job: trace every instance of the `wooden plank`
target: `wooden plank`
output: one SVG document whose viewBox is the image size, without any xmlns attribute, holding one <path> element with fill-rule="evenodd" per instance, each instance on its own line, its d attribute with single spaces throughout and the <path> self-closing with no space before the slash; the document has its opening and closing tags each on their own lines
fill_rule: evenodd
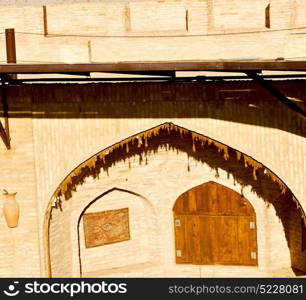
<svg viewBox="0 0 306 300">
<path fill-rule="evenodd" d="M 250 223 L 255 218 L 247 216 L 246 217 L 216 216 L 202 216 L 187 215 L 183 216 L 176 216 L 176 219 L 181 219 L 181 230 L 176 229 L 176 233 L 175 237 L 176 243 L 176 249 L 182 250 L 182 256 L 176 258 L 176 263 L 190 263 L 198 265 L 247 265 L 254 266 L 258 264 L 257 252 L 256 225 L 254 229 L 250 229 Z M 255 260 L 251 256 L 251 252 L 257 253 Z"/>
<path fill-rule="evenodd" d="M 186 216 L 186 239 L 187 251 L 190 262 L 194 264 L 200 264 L 201 262 L 201 254 L 200 241 L 199 234 L 200 230 L 199 221 L 199 217 L 197 216 L 192 216 L 188 215 L 190 216 Z"/>
<path fill-rule="evenodd" d="M 14 28 L 7 28 L 9 29 L 5 29 L 6 47 L 7 62 L 8 64 L 13 63 L 11 64 L 16 64 L 17 60 L 16 55 L 16 49 L 15 32 Z M 10 74 L 9 76 L 10 78 L 15 80 L 17 79 L 17 75 L 15 74 Z"/>
<path fill-rule="evenodd" d="M 190 213 L 189 212 L 189 200 L 188 193 L 184 193 L 186 194 L 183 194 L 180 200 L 182 203 L 181 207 L 182 207 L 181 213 L 186 214 Z"/>
<path fill-rule="evenodd" d="M 302 219 L 301 222 L 301 236 L 302 242 L 301 240 L 302 244 L 301 251 L 305 251 L 306 249 L 306 219 Z"/>
<path fill-rule="evenodd" d="M 197 207 L 197 212 L 200 214 L 204 214 L 208 212 L 209 211 L 208 206 L 209 202 L 207 200 L 208 196 L 207 189 L 201 188 L 195 190 L 196 199 Z"/>
<path fill-rule="evenodd" d="M 174 214 L 174 221 L 175 241 L 175 252 L 176 262 L 177 264 L 188 263 L 189 261 L 188 253 L 187 252 L 185 234 L 186 218 L 185 216 L 179 215 Z M 181 251 L 178 253 L 181 255 L 178 255 L 177 251 Z"/>
<path fill-rule="evenodd" d="M 162 62 L 158 61 L 154 62 L 139 61 L 114 63 L 76 64 L 65 64 L 67 63 L 54 64 L 0 64 L 0 73 L 44 73 L 89 72 L 130 71 L 232 71 L 240 73 L 250 71 L 272 70 L 285 71 L 306 71 L 306 61 L 264 60 L 255 60 L 249 61 L 245 60 L 220 60 L 202 61 L 184 61 Z"/>
<path fill-rule="evenodd" d="M 180 231 L 176 230 L 176 247 L 185 248 L 184 258 L 176 259 L 177 263 L 183 263 L 187 261 L 192 264 L 201 265 L 217 264 L 224 265 L 257 265 L 257 245 L 256 226 L 250 227 L 250 222 L 256 222 L 256 216 L 253 208 L 249 201 L 235 191 L 214 182 L 209 182 L 193 188 L 183 194 L 178 198 L 174 207 L 175 217 L 184 218 L 184 234 Z M 251 253 L 253 252 L 256 256 L 252 258 Z"/>
<path fill-rule="evenodd" d="M 265 9 L 265 26 L 266 28 L 270 28 L 271 27 L 270 20 L 270 5 L 269 3 Z"/>
<path fill-rule="evenodd" d="M 213 182 L 209 182 L 204 184 L 195 187 L 183 194 L 178 198 L 174 206 L 174 211 L 179 214 L 193 214 L 210 215 L 215 216 L 219 215 L 222 216 L 226 215 L 233 216 L 254 215 L 254 210 L 252 206 L 249 201 L 236 192 L 228 188 Z"/>
<path fill-rule="evenodd" d="M 249 217 L 239 217 L 238 220 L 238 238 L 237 238 L 239 253 L 239 263 L 247 265 L 252 264 L 251 256 L 251 252 L 253 250 L 251 249 L 250 224 L 251 218 Z"/>
<path fill-rule="evenodd" d="M 201 264 L 205 265 L 206 264 L 214 264 L 217 259 L 218 255 L 218 249 L 216 246 L 216 229 L 215 218 L 211 217 L 204 216 L 200 216 L 199 218 L 200 222 L 200 236 L 199 234 L 201 253 Z"/>
<path fill-rule="evenodd" d="M 238 245 L 237 246 L 238 230 L 237 217 L 223 217 L 219 216 L 221 217 L 217 217 L 218 223 L 216 226 L 217 230 L 216 234 L 218 241 L 217 247 L 219 251 L 218 259 L 215 263 L 222 264 L 237 264 L 239 260 Z"/>
<path fill-rule="evenodd" d="M 215 214 L 224 216 L 225 215 L 237 215 L 237 213 L 235 209 L 234 210 L 236 200 L 237 198 L 235 197 L 236 195 L 233 191 L 226 188 L 221 185 L 217 185 L 215 184 L 217 191 L 216 196 L 215 196 L 218 200 L 218 207 L 216 211 L 215 209 Z"/>
<path fill-rule="evenodd" d="M 258 257 L 257 240 L 257 227 L 256 218 L 255 214 L 250 218 L 252 223 L 253 221 L 255 225 L 254 229 L 249 229 L 251 230 L 250 239 L 250 243 L 251 251 L 255 252 L 256 254 L 256 259 L 252 259 L 250 264 L 253 265 L 258 265 Z"/>
<path fill-rule="evenodd" d="M 188 199 L 188 213 L 191 213 L 192 214 L 197 212 L 197 205 L 196 200 L 197 198 L 196 191 L 197 190 L 193 189 L 189 191 L 187 195 Z"/>
<path fill-rule="evenodd" d="M 48 36 L 48 28 L 47 13 L 47 8 L 44 4 L 43 6 L 43 18 L 44 36 Z"/>
<path fill-rule="evenodd" d="M 8 151 L 10 148 L 10 141 L 6 131 L 1 122 L 0 120 L 0 136 L 4 143 Z"/>
</svg>

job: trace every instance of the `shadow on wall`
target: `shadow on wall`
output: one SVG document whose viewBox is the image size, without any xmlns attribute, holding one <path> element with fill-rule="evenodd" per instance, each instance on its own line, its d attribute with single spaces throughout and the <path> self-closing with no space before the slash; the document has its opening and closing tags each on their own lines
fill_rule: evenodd
<svg viewBox="0 0 306 300">
<path fill-rule="evenodd" d="M 140 165 L 150 164 L 150 156 L 159 151 L 160 147 L 164 150 L 172 150 L 185 153 L 202 164 L 206 164 L 211 168 L 215 170 L 215 176 L 218 177 L 219 168 L 227 172 L 228 177 L 233 176 L 234 180 L 242 186 L 241 193 L 243 197 L 243 187 L 247 186 L 251 186 L 253 192 L 263 199 L 267 205 L 273 205 L 277 215 L 281 220 L 286 238 L 291 257 L 291 261 L 292 267 L 302 270 L 306 272 L 306 253 L 302 246 L 302 226 L 304 226 L 305 214 L 299 203 L 292 193 L 288 188 L 279 178 L 263 165 L 249 157 L 227 146 L 202 135 L 196 133 L 170 123 L 166 123 L 131 137 L 97 154 L 74 170 L 62 183 L 53 196 L 60 200 L 55 203 L 58 209 L 67 202 L 60 199 L 70 200 L 73 191 L 76 191 L 76 186 L 84 183 L 86 177 L 91 176 L 96 178 L 103 169 L 106 172 L 120 161 L 128 161 L 130 157 L 138 156 Z M 190 170 L 189 163 L 186 170 Z"/>
<path fill-rule="evenodd" d="M 228 82 L 180 83 L 115 83 L 93 84 L 33 84 L 22 86 L 9 86 L 8 91 L 8 98 L 10 117 L 47 118 L 162 118 L 208 118 L 280 129 L 301 136 L 306 136 L 306 129 L 305 122 L 298 117 L 289 109 L 260 87 L 257 83 L 246 81 Z M 301 107 L 306 109 L 306 86 L 304 80 L 288 80 L 286 81 L 273 81 L 274 85 Z"/>
<path fill-rule="evenodd" d="M 290 250 L 291 262 L 294 271 L 296 275 L 306 275 L 306 248 L 305 237 L 303 237 L 303 231 L 305 232 L 305 228 L 306 224 L 301 221 L 299 212 L 296 208 L 296 204 L 291 201 L 288 201 L 288 197 L 290 200 L 290 196 L 288 192 L 284 193 L 277 198 L 272 201 L 272 205 L 273 205 L 282 223 L 284 230 L 288 246 Z"/>
</svg>

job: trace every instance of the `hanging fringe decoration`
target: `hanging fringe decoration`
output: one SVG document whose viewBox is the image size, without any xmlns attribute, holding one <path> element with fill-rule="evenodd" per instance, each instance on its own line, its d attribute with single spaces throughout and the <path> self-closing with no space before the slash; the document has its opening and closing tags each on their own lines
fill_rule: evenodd
<svg viewBox="0 0 306 300">
<path fill-rule="evenodd" d="M 287 188 L 285 184 L 274 174 L 269 170 L 266 170 L 266 175 L 274 182 L 278 184 L 281 190 L 282 194 L 285 194 L 287 190 Z"/>
<path fill-rule="evenodd" d="M 137 136 L 138 142 L 137 148 L 138 147 L 139 149 L 142 145 L 142 138 Z"/>
<path fill-rule="evenodd" d="M 195 152 L 196 152 L 195 139 L 195 138 L 192 133 L 192 151 Z"/>
<path fill-rule="evenodd" d="M 189 160 L 189 156 L 187 153 L 187 164 L 188 162 L 187 167 L 187 171 L 190 172 L 190 165 Z"/>
<path fill-rule="evenodd" d="M 254 180 L 257 180 L 257 172 L 259 169 L 263 169 L 265 175 L 279 186 L 282 194 L 286 193 L 287 189 L 286 185 L 273 173 L 267 169 L 260 163 L 256 161 L 252 158 L 219 142 L 205 136 L 176 125 L 172 123 L 165 123 L 158 126 L 128 138 L 100 152 L 80 165 L 63 180 L 53 195 L 51 201 L 64 197 L 66 201 L 72 196 L 71 192 L 76 190 L 76 186 L 83 184 L 88 176 L 97 176 L 102 168 L 108 175 L 108 169 L 112 166 L 116 164 L 116 160 L 108 160 L 118 151 L 123 151 L 126 153 L 130 153 L 130 147 L 136 147 L 133 145 L 137 145 L 137 148 L 143 150 L 147 154 L 153 153 L 157 152 L 158 146 L 149 151 L 144 148 L 148 148 L 152 139 L 159 136 L 161 133 L 171 135 L 173 132 L 177 138 L 173 141 L 176 142 L 180 139 L 185 141 L 183 142 L 188 144 L 188 138 L 193 152 L 205 151 L 205 148 L 210 147 L 215 147 L 217 151 L 222 154 L 224 160 L 228 160 L 230 156 L 229 153 L 236 153 L 236 159 L 244 164 L 246 168 L 252 168 L 252 172 Z M 177 150 L 174 145 L 161 141 L 159 146 L 165 146 L 167 150 L 170 149 Z M 292 199 L 295 201 L 304 216 L 304 213 L 297 199 Z M 55 205 L 61 207 L 61 203 L 56 200 Z M 189 160 L 188 156 L 188 171 L 190 171 Z M 140 154 L 140 163 L 142 162 L 142 158 Z M 243 161 L 241 161 L 241 157 L 243 157 Z M 133 152 L 129 155 L 133 155 Z"/>
<path fill-rule="evenodd" d="M 246 168 L 250 166 L 252 169 L 253 167 L 253 176 L 254 180 L 257 180 L 256 171 L 261 168 L 263 167 L 263 165 L 257 162 L 253 159 L 245 155 L 243 155 L 244 160 L 244 164 Z"/>
</svg>

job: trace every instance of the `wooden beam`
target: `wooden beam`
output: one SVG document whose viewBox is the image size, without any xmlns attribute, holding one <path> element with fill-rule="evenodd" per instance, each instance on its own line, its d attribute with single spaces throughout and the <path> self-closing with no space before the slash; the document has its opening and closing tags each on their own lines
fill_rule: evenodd
<svg viewBox="0 0 306 300">
<path fill-rule="evenodd" d="M 0 64 L 0 73 L 4 74 L 13 73 L 33 74 L 46 73 L 72 73 L 95 72 L 130 72 L 128 71 L 136 72 L 143 71 L 147 72 L 154 71 L 219 71 L 238 72 L 243 73 L 247 71 L 254 71 L 259 72 L 262 70 L 287 71 L 306 71 L 306 61 L 265 60 L 256 60 L 252 61 L 244 60 L 237 61 L 233 60 L 218 60 L 214 61 L 182 61 L 160 62 L 131 62 L 109 63 L 96 63 L 74 64 L 69 64 L 65 63 L 57 64 Z"/>
<path fill-rule="evenodd" d="M 5 29 L 6 43 L 7 62 L 8 63 L 16 63 L 16 51 L 15 36 L 15 32 L 13 28 L 9 28 L 11 29 Z"/>
<path fill-rule="evenodd" d="M 44 4 L 43 7 L 43 19 L 44 35 L 45 37 L 48 36 L 48 29 L 47 14 L 47 8 Z"/>
<path fill-rule="evenodd" d="M 3 126 L 1 120 L 0 123 L 0 134 L 1 138 L 3 141 L 8 151 L 11 147 L 10 146 L 10 140 L 8 136 L 7 135 L 5 128 Z"/>
<path fill-rule="evenodd" d="M 175 77 L 175 71 L 108 71 L 103 73 L 119 74 L 134 75 L 154 76 L 162 76 L 171 77 Z"/>
<path fill-rule="evenodd" d="M 186 25 L 185 23 L 187 33 L 189 30 L 189 13 L 188 8 L 185 13 L 185 21 Z"/>
<path fill-rule="evenodd" d="M 7 63 L 12 63 L 16 64 L 16 49 L 15 36 L 15 32 L 13 28 L 9 28 L 11 29 L 5 29 L 6 45 Z M 17 79 L 17 74 L 12 74 L 9 76 L 13 79 Z"/>
<path fill-rule="evenodd" d="M 270 5 L 269 3 L 265 9 L 265 27 L 267 28 L 271 28 L 270 15 Z"/>
<path fill-rule="evenodd" d="M 287 95 L 285 95 L 276 88 L 268 81 L 267 81 L 261 76 L 258 73 L 254 72 L 245 72 L 248 76 L 258 83 L 266 90 L 271 94 L 279 101 L 285 105 L 300 117 L 305 120 L 306 120 L 306 112 L 292 101 L 285 96 Z"/>
<path fill-rule="evenodd" d="M 4 126 L 4 128 L 1 122 L 1 137 L 6 146 L 9 151 L 10 147 L 11 149 L 10 140 L 9 121 L 7 96 L 6 86 L 5 84 L 5 80 L 2 76 L 1 81 L 1 96 L 3 108 Z"/>
<path fill-rule="evenodd" d="M 126 82 L 133 81 L 142 81 L 140 82 L 149 81 L 166 81 L 173 80 L 173 77 L 166 77 L 153 76 L 149 77 L 92 77 L 88 78 L 84 77 L 56 77 L 30 78 L 26 78 L 14 80 L 9 80 L 9 83 L 14 84 L 21 84 L 25 82 L 86 82 L 92 82 L 98 81 L 103 82 L 116 81 L 122 81 Z M 250 80 L 252 79 L 244 75 L 234 75 L 228 76 L 183 76 L 175 77 L 175 82 L 186 82 L 195 81 L 200 82 L 207 81 L 236 80 Z M 285 74 L 265 75 L 261 78 L 270 79 L 286 79 L 299 78 L 305 82 L 306 73 L 302 74 L 297 74 L 283 75 Z M 74 72 L 73 75 L 77 75 Z"/>
</svg>

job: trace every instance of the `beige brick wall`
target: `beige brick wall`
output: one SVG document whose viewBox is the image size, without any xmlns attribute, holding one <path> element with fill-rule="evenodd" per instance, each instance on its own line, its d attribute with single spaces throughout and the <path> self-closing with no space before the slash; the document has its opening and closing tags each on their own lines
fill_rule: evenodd
<svg viewBox="0 0 306 300">
<path fill-rule="evenodd" d="M 211 9 L 209 12 L 211 15 L 211 19 L 212 23 L 210 28 L 214 30 L 226 32 L 230 32 L 234 30 L 242 31 L 255 30 L 261 30 L 265 28 L 265 7 L 269 4 L 269 0 L 265 1 L 261 0 L 249 1 L 245 1 L 237 0 L 231 1 L 230 6 L 228 2 L 221 0 L 212 0 L 211 3 Z"/>
<path fill-rule="evenodd" d="M 0 276 L 46 276 L 43 229 L 44 214 L 50 197 L 63 178 L 81 162 L 102 149 L 126 137 L 164 122 L 169 121 L 212 137 L 249 155 L 266 165 L 283 179 L 306 209 L 305 163 L 306 143 L 300 132 L 305 132 L 305 126 L 265 94 L 221 92 L 232 87 L 221 86 L 219 91 L 202 90 L 197 94 L 191 89 L 178 85 L 176 94 L 168 85 L 149 85 L 145 88 L 134 85 L 117 93 L 111 88 L 101 88 L 92 87 L 88 90 L 74 87 L 74 91 L 59 86 L 52 92 L 38 88 L 14 88 L 10 100 L 10 105 L 25 106 L 30 113 L 24 118 L 14 115 L 10 120 L 13 149 L 8 152 L 0 142 L 0 161 L 1 169 L 0 188 L 18 192 L 17 199 L 21 207 L 20 227 L 8 230 L 2 217 L 0 223 L 3 233 L 0 238 Z M 18 62 L 98 62 L 148 60 L 173 60 L 234 58 L 293 58 L 305 56 L 303 28 L 293 29 L 304 26 L 305 1 L 271 0 L 271 29 L 262 28 L 264 18 L 263 11 L 268 1 L 235 1 L 230 12 L 220 0 L 208 1 L 183 1 L 116 3 L 101 3 L 66 5 L 47 5 L 49 33 L 68 36 L 43 36 L 43 11 L 41 6 L 12 7 L 0 6 L 0 61 L 5 61 L 4 28 L 14 27 L 16 32 Z M 74 251 L 71 258 L 70 243 L 61 257 L 55 254 L 52 258 L 56 272 L 63 274 L 78 274 Z M 218 276 L 218 267 L 197 271 L 192 267 L 183 271 L 191 275 L 200 272 L 207 276 Z M 151 273 L 151 263 L 142 257 L 135 265 L 147 266 L 148 276 L 158 275 L 161 271 L 160 266 L 155 266 L 156 273 Z M 267 234 L 262 240 L 263 249 L 270 249 L 276 256 L 279 252 Z M 61 233 L 57 227 L 65 218 L 58 218 L 59 224 L 53 223 L 52 235 L 53 245 L 60 241 Z M 278 222 L 272 209 L 259 208 L 258 215 L 267 214 L 271 223 Z M 301 85 L 287 93 L 291 96 L 304 99 L 305 91 Z M 164 274 L 175 274 L 176 270 L 171 263 L 171 241 L 167 253 L 169 272 L 164 270 Z M 274 265 L 274 269 L 288 267 L 288 259 L 279 257 L 280 266 Z M 107 273 L 108 264 L 100 266 L 98 271 L 106 275 L 116 273 Z M 89 255 L 85 272 L 94 272 Z M 188 9 L 188 32 L 182 17 Z M 237 105 L 230 102 L 231 95 L 241 100 Z M 222 267 L 223 275 L 230 274 L 233 270 Z M 263 266 L 270 265 L 269 256 L 264 256 L 266 261 Z M 250 8 L 254 11 L 253 18 L 248 19 Z M 133 270 L 134 274 L 144 276 L 144 272 Z M 147 13 L 153 8 L 158 14 L 154 15 Z M 71 230 L 70 239 L 74 242 L 75 234 Z M 55 108 L 54 114 L 43 112 Z M 168 216 L 164 218 L 169 226 L 171 220 Z M 277 224 L 270 230 L 280 230 Z M 252 108 L 246 105 L 255 104 L 260 106 Z M 117 34 L 123 37 L 109 37 Z M 295 245 L 298 238 L 292 240 Z M 67 258 L 63 264 L 61 258 Z M 241 34 L 228 35 L 232 32 Z M 73 213 L 70 220 L 75 220 Z M 87 36 L 77 37 L 73 34 Z M 93 98 L 92 89 L 96 93 Z M 91 37 L 97 35 L 106 37 Z"/>
<path fill-rule="evenodd" d="M 266 205 L 264 201 L 256 196 L 250 187 L 244 189 L 244 195 L 255 208 L 257 219 L 258 267 L 176 265 L 175 260 L 173 220 L 172 209 L 176 199 L 185 191 L 199 184 L 211 180 L 227 186 L 240 193 L 242 187 L 238 184 L 223 171 L 219 172 L 219 178 L 215 177 L 215 171 L 193 159 L 189 160 L 189 172 L 187 168 L 188 162 L 186 154 L 170 150 L 162 150 L 148 157 L 148 164 L 139 165 L 139 157 L 134 157 L 130 161 L 120 162 L 106 174 L 101 174 L 98 180 L 89 179 L 86 183 L 82 185 L 69 201 L 73 204 L 73 208 L 69 205 L 63 204 L 63 211 L 70 211 L 71 217 L 57 215 L 52 219 L 51 224 L 56 221 L 59 228 L 74 232 L 71 236 L 71 247 L 73 251 L 67 259 L 62 255 L 62 261 L 72 260 L 74 273 L 69 276 L 79 276 L 79 271 L 77 229 L 77 221 L 84 207 L 97 197 L 111 189 L 116 188 L 140 194 L 143 198 L 120 191 L 113 191 L 99 199 L 87 212 L 92 212 L 129 207 L 131 240 L 89 249 L 84 248 L 84 235 L 81 221 L 80 228 L 80 240 L 82 271 L 83 276 L 120 277 L 124 276 L 135 277 L 168 277 L 206 277 L 213 276 L 220 277 L 224 276 L 235 277 L 258 276 L 293 276 L 288 248 L 282 225 L 273 207 Z M 55 272 L 53 276 L 62 276 L 62 274 Z"/>
<path fill-rule="evenodd" d="M 44 36 L 43 10 L 42 6 L 0 6 L 0 11 L 2 18 L 0 25 L 0 60 L 5 62 L 4 29 L 12 27 L 16 29 L 17 49 L 17 58 L 19 62 L 90 62 L 173 60 L 238 59 L 254 58 L 271 59 L 282 57 L 289 59 L 303 58 L 305 53 L 303 45 L 305 26 L 304 17 L 306 9 L 305 1 L 277 0 L 258 0 L 254 1 L 238 0 L 232 1 L 230 6 L 224 1 L 219 0 L 199 1 L 155 1 L 111 2 L 64 4 L 47 4 L 48 37 Z M 271 18 L 271 28 L 265 28 L 265 8 L 270 2 Z"/>
<path fill-rule="evenodd" d="M 74 168 L 97 152 L 127 137 L 165 122 L 169 121 L 213 138 L 247 154 L 265 165 L 278 175 L 292 191 L 305 209 L 305 160 L 306 146 L 304 137 L 305 127 L 290 111 L 261 90 L 257 90 L 253 83 L 247 82 L 198 84 L 143 84 L 65 85 L 9 87 L 10 120 L 12 148 L 9 152 L 0 142 L 1 187 L 17 193 L 17 199 L 21 206 L 20 226 L 15 229 L 8 229 L 1 217 L 0 225 L 3 230 L 0 240 L 1 265 L 0 276 L 47 276 L 44 238 L 44 217 L 49 199 L 59 184 Z M 132 177 L 134 185 L 125 184 L 126 164 L 110 170 L 110 177 L 102 176 L 99 181 L 87 181 L 88 189 L 75 194 L 65 219 L 64 212 L 54 216 L 51 228 L 51 242 L 53 246 L 61 244 L 63 232 L 58 229 L 66 228 L 65 239 L 73 244 L 65 244 L 65 251 L 52 247 L 54 270 L 64 276 L 70 274 L 77 275 L 79 270 L 75 246 L 75 222 L 82 205 L 104 191 L 119 184 L 142 195 L 154 203 L 153 207 L 159 207 L 164 196 L 168 197 L 163 208 L 162 219 L 166 227 L 163 237 L 171 237 L 171 208 L 177 195 L 166 192 L 161 195 L 153 195 L 158 189 L 146 194 L 153 180 L 156 188 L 161 182 L 166 182 L 166 178 L 156 181 L 156 168 L 170 172 L 176 164 L 186 169 L 186 155 L 182 157 L 163 154 L 149 159 L 153 164 L 146 166 L 149 172 L 141 173 L 142 167 L 136 164 L 131 172 L 141 172 Z M 288 249 L 284 244 L 282 228 L 273 208 L 265 208 L 263 201 L 252 194 L 248 185 L 245 195 L 257 209 L 257 218 L 267 218 L 272 227 L 259 227 L 259 250 L 271 249 L 272 256 L 261 255 L 261 267 L 258 272 L 268 272 L 265 266 L 273 265 L 274 276 L 279 276 L 278 270 L 284 267 L 288 272 Z M 163 269 L 147 260 L 145 255 L 134 261 L 133 275 L 145 276 L 141 268 L 146 270 L 148 276 L 156 276 L 161 274 L 174 276 L 177 269 L 173 264 L 173 241 L 169 240 L 165 253 L 161 249 L 164 240 L 159 240 L 156 253 L 161 256 L 158 262 L 169 262 L 168 270 Z M 199 166 L 192 162 L 193 170 L 204 174 L 200 178 L 188 177 L 183 185 L 175 188 L 178 194 L 195 185 L 215 177 L 206 166 Z M 290 81 L 276 84 L 289 96 L 304 99 L 306 90 L 302 81 Z M 108 262 L 101 262 L 98 270 L 92 267 L 92 258 L 86 256 L 84 266 L 88 276 L 98 271 L 105 276 L 121 276 L 123 271 L 112 272 Z M 128 196 L 114 201 L 114 207 L 125 204 L 130 206 L 136 218 L 147 207 L 141 199 L 133 209 Z M 211 268 L 200 271 L 206 276 L 219 276 L 221 271 L 226 276 L 231 274 L 232 268 Z M 109 196 L 105 202 L 101 201 L 101 206 L 92 209 L 108 209 L 113 198 Z M 234 189 L 233 182 L 222 175 L 219 182 Z M 196 268 L 192 266 L 181 272 L 195 276 Z M 134 186 L 148 183 L 139 190 Z M 119 267 L 123 268 L 122 260 L 118 260 Z M 168 188 L 173 187 L 173 176 Z M 276 236 L 281 239 L 277 242 L 273 242 Z M 272 262 L 272 257 L 282 255 Z M 140 177 L 149 181 L 139 182 Z M 247 267 L 244 274 L 250 274 Z M 72 229 L 69 224 L 74 224 Z"/>
<path fill-rule="evenodd" d="M 0 244 L 0 277 L 24 277 L 33 276 L 41 274 L 40 266 L 41 260 L 38 219 L 39 215 L 36 188 L 35 159 L 34 154 L 33 141 L 32 120 L 27 118 L 21 118 L 19 119 L 10 119 L 10 129 L 11 137 L 14 142 L 10 151 L 7 151 L 1 139 L 0 148 L 0 164 L 1 168 L 0 172 L 1 204 L 1 210 L 0 227 L 1 231 Z M 19 226 L 16 228 L 8 228 L 2 213 L 2 207 L 5 199 L 2 193 L 2 189 L 6 189 L 10 192 L 17 192 L 16 199 L 19 203 L 21 214 L 20 213 Z"/>
</svg>

